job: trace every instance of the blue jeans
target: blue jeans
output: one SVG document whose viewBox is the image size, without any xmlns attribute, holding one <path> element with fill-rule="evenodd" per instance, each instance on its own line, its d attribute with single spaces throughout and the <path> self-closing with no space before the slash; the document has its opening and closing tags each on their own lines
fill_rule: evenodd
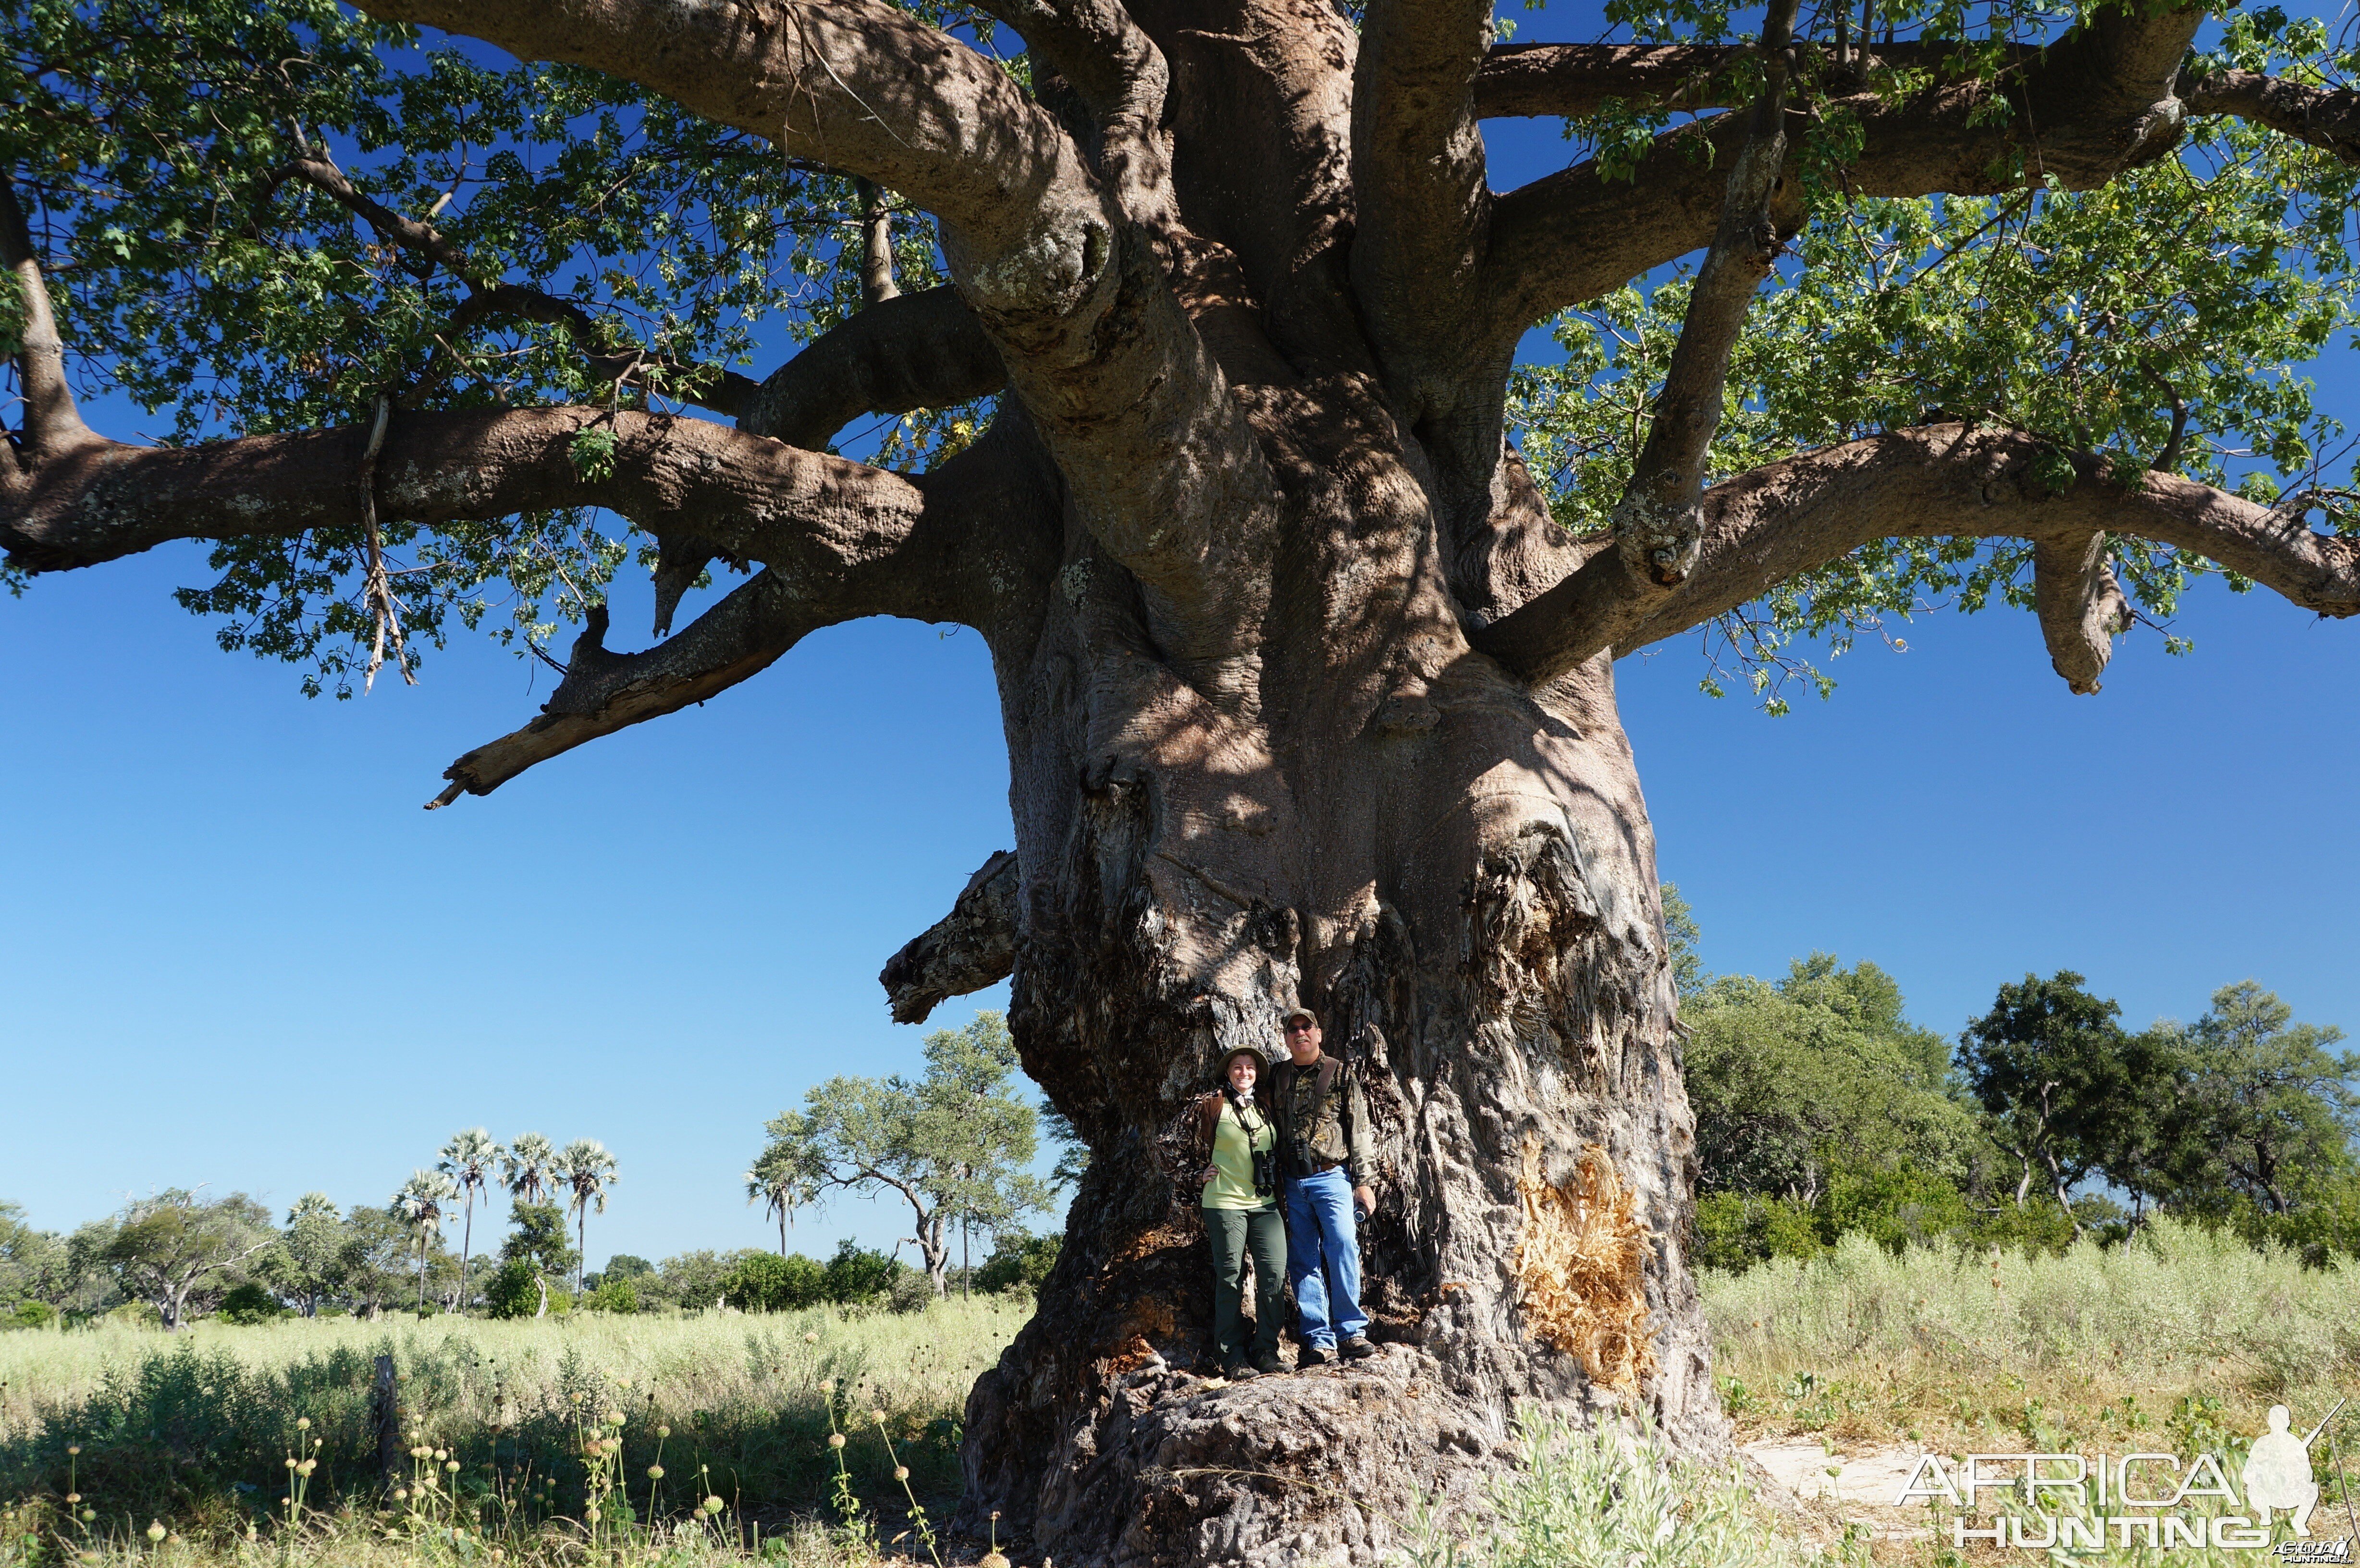
<svg viewBox="0 0 2360 1568">
<path fill-rule="evenodd" d="M 1325 1351 L 1334 1352 L 1339 1340 L 1362 1336 L 1369 1322 L 1359 1303 L 1360 1270 L 1351 1189 L 1343 1168 L 1313 1176 L 1285 1179 L 1284 1185 L 1288 1240 L 1288 1274 L 1296 1300 L 1302 1340 Z"/>
</svg>

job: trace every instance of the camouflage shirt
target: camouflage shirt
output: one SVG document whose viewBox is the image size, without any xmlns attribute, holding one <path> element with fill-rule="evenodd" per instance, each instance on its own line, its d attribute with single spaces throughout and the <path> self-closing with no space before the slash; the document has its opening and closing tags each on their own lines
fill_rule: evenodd
<svg viewBox="0 0 2360 1568">
<path fill-rule="evenodd" d="M 1285 1061 L 1272 1069 L 1269 1102 L 1276 1116 L 1283 1174 L 1302 1177 L 1342 1166 L 1354 1188 L 1371 1183 L 1376 1165 L 1363 1093 L 1352 1070 L 1339 1060 L 1324 1056 L 1308 1068 L 1301 1069 Z M 1322 1068 L 1335 1067 L 1324 1105 L 1319 1091 Z"/>
</svg>

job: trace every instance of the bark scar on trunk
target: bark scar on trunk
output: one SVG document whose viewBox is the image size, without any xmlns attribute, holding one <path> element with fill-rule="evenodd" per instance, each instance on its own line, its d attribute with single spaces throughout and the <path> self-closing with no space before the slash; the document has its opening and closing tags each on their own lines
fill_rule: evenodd
<svg viewBox="0 0 2360 1568">
<path fill-rule="evenodd" d="M 1525 1222 L 1514 1261 L 1523 1315 L 1534 1337 L 1579 1360 L 1592 1383 L 1637 1396 L 1658 1367 L 1650 1331 L 1644 1271 L 1652 1251 L 1647 1233 L 1636 1217 L 1635 1194 L 1624 1184 L 1602 1146 L 1588 1144 L 1568 1177 L 1554 1183 L 1545 1177 L 1541 1138 L 1528 1132 L 1524 1142 L 1519 1186 Z"/>
</svg>

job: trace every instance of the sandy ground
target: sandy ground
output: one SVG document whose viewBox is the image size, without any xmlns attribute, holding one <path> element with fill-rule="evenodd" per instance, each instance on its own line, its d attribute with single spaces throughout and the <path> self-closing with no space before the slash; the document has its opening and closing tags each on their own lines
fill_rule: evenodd
<svg viewBox="0 0 2360 1568">
<path fill-rule="evenodd" d="M 1923 1504 L 1895 1507 L 1895 1497 L 1905 1487 L 1924 1450 L 1915 1446 L 1830 1446 L 1817 1440 L 1767 1439 L 1744 1445 L 1742 1452 L 1793 1499 L 1799 1511 L 1823 1520 L 1861 1526 L 1874 1539 L 1896 1541 L 1925 1540 L 1931 1535 Z"/>
</svg>

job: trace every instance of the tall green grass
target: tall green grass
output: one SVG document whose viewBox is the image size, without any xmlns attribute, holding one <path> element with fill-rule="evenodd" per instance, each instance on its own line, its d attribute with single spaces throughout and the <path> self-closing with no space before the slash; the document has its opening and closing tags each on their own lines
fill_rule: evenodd
<svg viewBox="0 0 2360 1568">
<path fill-rule="evenodd" d="M 606 1317 L 501 1323 L 441 1318 L 396 1325 L 330 1319 L 242 1328 L 201 1323 L 176 1336 L 117 1326 L 0 1334 L 0 1501 L 80 1496 L 91 1531 L 127 1537 L 160 1519 L 190 1537 L 232 1541 L 281 1511 L 289 1456 L 317 1439 L 309 1502 L 325 1513 L 375 1508 L 383 1500 L 370 1409 L 376 1356 L 391 1355 L 399 1372 L 405 1445 L 441 1451 L 453 1495 L 480 1516 L 493 1510 L 519 1529 L 579 1515 L 589 1480 L 580 1423 L 609 1411 L 624 1418 L 621 1465 L 638 1517 L 685 1517 L 706 1495 L 723 1497 L 734 1518 L 779 1519 L 822 1507 L 836 1471 L 830 1411 L 850 1434 L 842 1454 L 860 1491 L 898 1496 L 897 1464 L 922 1496 L 955 1492 L 961 1413 L 971 1384 L 1023 1321 L 1029 1304 L 989 1297 L 943 1301 L 920 1313 L 846 1318 L 827 1310 L 771 1316 Z"/>
</svg>

